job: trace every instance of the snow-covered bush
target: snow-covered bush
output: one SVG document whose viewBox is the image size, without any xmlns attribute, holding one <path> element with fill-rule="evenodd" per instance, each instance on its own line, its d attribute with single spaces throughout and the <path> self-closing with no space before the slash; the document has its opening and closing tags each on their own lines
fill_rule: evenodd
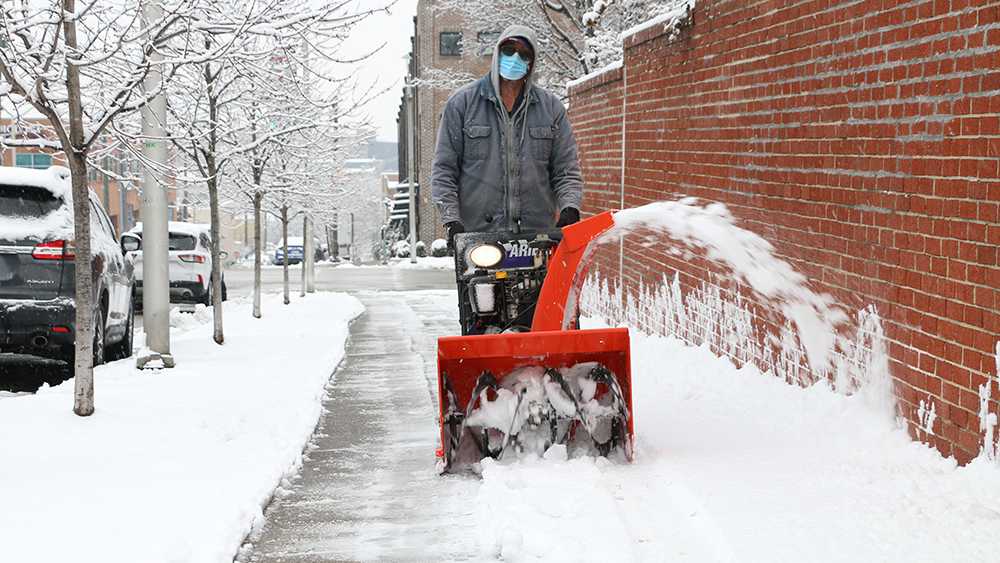
<svg viewBox="0 0 1000 563">
<path fill-rule="evenodd" d="M 431 244 L 431 255 L 435 257 L 442 257 L 447 256 L 448 252 L 448 247 L 446 239 L 435 239 Z"/>
<path fill-rule="evenodd" d="M 422 241 L 418 241 L 415 246 L 416 254 L 417 257 L 427 257 L 426 244 Z"/>
<path fill-rule="evenodd" d="M 408 241 L 404 240 L 401 240 L 396 242 L 393 246 L 392 251 L 393 256 L 401 258 L 405 258 L 410 256 L 410 245 Z"/>
</svg>

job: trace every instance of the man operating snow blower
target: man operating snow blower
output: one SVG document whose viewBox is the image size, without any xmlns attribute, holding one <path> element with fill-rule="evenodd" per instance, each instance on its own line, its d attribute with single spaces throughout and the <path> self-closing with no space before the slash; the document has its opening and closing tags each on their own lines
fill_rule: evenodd
<svg viewBox="0 0 1000 563">
<path fill-rule="evenodd" d="M 458 90 L 446 103 L 439 129 L 432 176 L 433 197 L 448 233 L 449 244 L 453 245 L 455 235 L 462 232 L 541 231 L 572 224 L 579 220 L 583 187 L 575 140 L 563 105 L 556 96 L 533 84 L 532 78 L 538 68 L 533 30 L 516 24 L 507 28 L 498 40 L 490 72 L 479 80 Z"/>
<path fill-rule="evenodd" d="M 442 116 L 432 174 L 432 190 L 455 256 L 462 336 L 438 339 L 438 387 L 440 402 L 441 448 L 437 451 L 442 472 L 477 470 L 483 458 L 501 459 L 510 454 L 544 454 L 555 446 L 568 455 L 580 452 L 606 455 L 619 451 L 627 460 L 632 458 L 631 390 L 627 329 L 576 330 L 576 281 L 586 265 L 581 263 L 591 242 L 613 225 L 610 212 L 580 221 L 582 182 L 576 146 L 564 107 L 557 97 L 532 84 L 537 58 L 532 30 L 515 24 L 503 32 L 496 46 L 490 74 L 456 92 L 448 101 Z"/>
</svg>

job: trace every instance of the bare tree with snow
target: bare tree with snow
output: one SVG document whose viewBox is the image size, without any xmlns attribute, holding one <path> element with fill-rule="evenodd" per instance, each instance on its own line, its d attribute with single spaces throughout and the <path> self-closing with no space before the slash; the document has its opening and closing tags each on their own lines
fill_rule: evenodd
<svg viewBox="0 0 1000 563">
<path fill-rule="evenodd" d="M 481 33 L 499 32 L 512 23 L 521 23 L 530 27 L 537 33 L 540 44 L 540 84 L 556 92 L 564 92 L 567 82 L 598 70 L 621 59 L 622 53 L 621 33 L 652 18 L 670 13 L 687 13 L 695 0 L 438 0 L 438 10 L 459 12 Z"/>
<path fill-rule="evenodd" d="M 141 108 L 161 90 L 143 92 L 143 82 L 153 67 L 151 56 L 154 51 L 169 55 L 159 69 L 166 81 L 188 60 L 179 37 L 183 37 L 195 21 L 194 15 L 201 0 L 164 0 L 164 15 L 155 21 L 143 22 L 140 0 L 119 0 L 115 2 L 64 0 L 6 0 L 0 9 L 0 73 L 4 80 L 0 92 L 15 104 L 26 102 L 42 115 L 56 138 L 70 170 L 74 216 L 75 274 L 75 379 L 74 412 L 83 417 L 94 412 L 93 376 L 95 324 L 103 321 L 93 293 L 91 226 L 87 180 L 88 156 L 114 121 Z"/>
<path fill-rule="evenodd" d="M 375 10 L 360 8 L 351 0 L 320 4 L 307 0 L 262 3 L 246 0 L 226 0 L 214 3 L 205 19 L 224 22 L 227 14 L 239 14 L 238 18 L 225 26 L 206 26 L 196 32 L 191 45 L 208 52 L 226 47 L 225 55 L 204 58 L 203 62 L 180 73 L 168 99 L 168 109 L 172 119 L 170 139 L 194 166 L 197 177 L 203 178 L 209 198 L 211 216 L 213 267 L 211 295 L 215 327 L 214 340 L 221 344 L 224 340 L 221 300 L 221 271 L 219 225 L 219 193 L 224 176 L 232 173 L 236 160 L 249 153 L 251 165 L 258 168 L 249 175 L 260 185 L 268 145 L 283 142 L 294 133 L 323 126 L 323 120 L 341 99 L 328 93 L 339 91 L 327 68 L 337 62 L 337 53 L 348 31 Z"/>
</svg>

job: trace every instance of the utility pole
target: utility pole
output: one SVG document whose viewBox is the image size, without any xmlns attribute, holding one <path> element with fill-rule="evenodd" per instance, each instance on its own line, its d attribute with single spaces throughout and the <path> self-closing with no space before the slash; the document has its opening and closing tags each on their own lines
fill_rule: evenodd
<svg viewBox="0 0 1000 563">
<path fill-rule="evenodd" d="M 408 164 L 409 216 L 410 262 L 416 263 L 417 228 L 416 221 L 416 192 L 417 186 L 415 170 L 415 159 L 414 155 L 415 145 L 414 133 L 415 129 L 414 122 L 416 116 L 413 80 L 411 75 L 407 81 L 406 92 L 407 114 L 407 147 Z"/>
<path fill-rule="evenodd" d="M 148 352 L 137 357 L 137 367 L 141 369 L 148 365 L 159 367 L 154 360 L 159 360 L 163 367 L 173 367 L 175 363 L 170 351 L 169 316 L 168 236 L 168 206 L 166 188 L 158 180 L 154 168 L 166 163 L 166 149 L 163 126 L 166 118 L 166 106 L 162 86 L 161 55 L 154 49 L 150 56 L 151 66 L 144 82 L 145 93 L 161 89 L 159 94 L 142 108 L 142 131 L 144 139 L 143 152 L 151 165 L 144 168 L 142 182 L 142 214 L 143 222 L 142 245 L 143 271 L 143 321 Z M 158 0 L 144 2 L 142 13 L 147 27 L 162 18 L 163 10 Z"/>
</svg>

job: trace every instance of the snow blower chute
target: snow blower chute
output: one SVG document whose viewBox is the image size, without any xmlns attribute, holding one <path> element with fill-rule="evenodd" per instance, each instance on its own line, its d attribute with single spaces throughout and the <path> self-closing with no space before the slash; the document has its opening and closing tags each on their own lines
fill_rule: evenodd
<svg viewBox="0 0 1000 563">
<path fill-rule="evenodd" d="M 440 402 L 441 446 L 437 452 L 442 473 L 474 469 L 481 459 L 530 452 L 541 454 L 554 444 L 603 456 L 620 455 L 631 462 L 633 451 L 633 428 L 628 330 L 623 328 L 579 330 L 577 324 L 578 283 L 585 276 L 591 243 L 614 224 L 612 213 L 606 212 L 561 229 L 542 233 L 467 233 L 456 236 L 456 273 L 463 335 L 438 339 L 438 387 Z"/>
</svg>

